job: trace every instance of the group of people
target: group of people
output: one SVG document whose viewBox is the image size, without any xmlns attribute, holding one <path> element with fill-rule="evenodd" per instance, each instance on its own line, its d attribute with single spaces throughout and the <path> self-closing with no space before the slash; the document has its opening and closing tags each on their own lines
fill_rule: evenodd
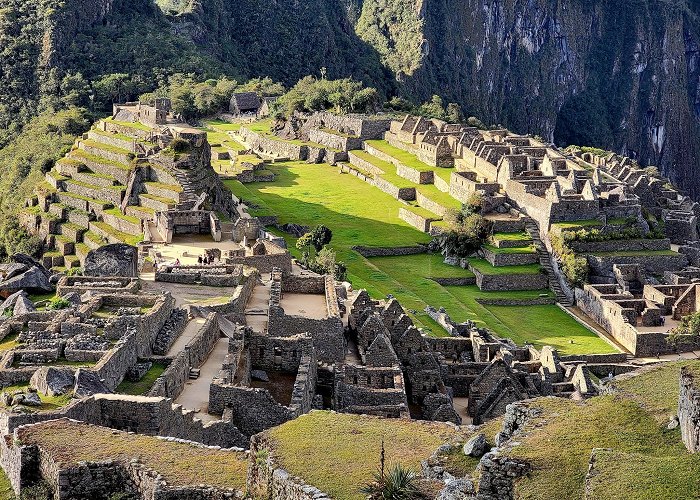
<svg viewBox="0 0 700 500">
<path fill-rule="evenodd" d="M 213 258 L 211 258 L 207 255 L 206 254 L 203 256 L 199 255 L 198 260 L 198 264 L 201 265 L 206 265 L 213 264 Z"/>
</svg>

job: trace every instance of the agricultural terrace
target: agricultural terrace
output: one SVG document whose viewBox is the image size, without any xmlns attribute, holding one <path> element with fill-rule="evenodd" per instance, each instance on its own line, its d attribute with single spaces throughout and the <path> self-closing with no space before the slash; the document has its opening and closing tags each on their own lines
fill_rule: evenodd
<svg viewBox="0 0 700 500">
<path fill-rule="evenodd" d="M 355 288 L 366 288 L 375 297 L 381 298 L 393 294 L 411 314 L 417 325 L 437 335 L 444 335 L 444 331 L 424 312 L 425 306 L 444 307 L 456 321 L 473 320 L 501 336 L 511 338 L 518 343 L 531 342 L 536 346 L 551 345 L 564 354 L 612 352 L 613 348 L 554 305 L 520 307 L 483 305 L 476 301 L 481 298 L 537 298 L 542 291 L 481 292 L 476 286 L 442 286 L 432 279 L 442 277 L 473 277 L 470 271 L 444 264 L 440 255 L 423 254 L 401 257 L 365 258 L 351 248 L 357 245 L 383 247 L 407 246 L 430 242 L 430 236 L 415 229 L 398 217 L 399 208 L 406 205 L 354 176 L 339 173 L 339 169 L 325 164 L 315 165 L 299 162 L 284 162 L 268 165 L 276 177 L 274 182 L 243 184 L 234 180 L 224 181 L 231 191 L 250 206 L 252 215 L 277 215 L 281 224 L 292 222 L 309 226 L 324 224 L 333 231 L 332 246 L 340 259 L 347 264 L 350 280 Z M 293 254 L 295 240 L 289 235 L 284 235 Z M 536 273 L 533 267 L 522 270 Z"/>
</svg>

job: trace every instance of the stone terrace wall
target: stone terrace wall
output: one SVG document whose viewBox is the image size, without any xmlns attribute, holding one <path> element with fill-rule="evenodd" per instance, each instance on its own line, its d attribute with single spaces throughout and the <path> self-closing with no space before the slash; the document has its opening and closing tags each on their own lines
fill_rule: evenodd
<svg viewBox="0 0 700 500">
<path fill-rule="evenodd" d="M 483 274 L 476 269 L 472 269 L 476 277 L 476 283 L 480 290 L 486 291 L 509 290 L 538 290 L 548 288 L 548 283 L 547 276 L 541 273 L 533 274 L 515 274 L 493 275 L 487 275 Z"/>
<path fill-rule="evenodd" d="M 189 371 L 191 367 L 199 367 L 204 363 L 220 336 L 220 331 L 218 321 L 218 314 L 212 312 L 207 317 L 205 322 L 185 347 L 173 360 L 166 370 L 155 382 L 148 395 L 175 398 L 181 393 L 189 377 Z"/>
<path fill-rule="evenodd" d="M 248 471 L 247 488 L 249 492 L 257 498 L 266 498 L 270 500 L 329 500 L 330 497 L 313 486 L 303 483 L 301 479 L 294 477 L 275 463 L 274 450 L 263 434 L 252 436 L 251 443 L 250 463 Z"/>
<path fill-rule="evenodd" d="M 373 257 L 401 256 L 421 254 L 427 251 L 425 246 L 418 245 L 416 246 L 392 247 L 377 247 L 357 246 L 353 246 L 352 249 L 364 257 L 368 258 Z"/>
<path fill-rule="evenodd" d="M 681 435 L 683 442 L 688 450 L 692 453 L 700 451 L 700 390 L 696 379 L 696 375 L 690 367 L 682 367 L 680 374 L 679 383 L 680 389 L 678 407 L 678 414 L 681 430 Z"/>
<path fill-rule="evenodd" d="M 362 145 L 362 139 L 355 137 L 347 137 L 331 133 L 327 131 L 318 129 L 311 129 L 309 132 L 309 140 L 315 143 L 324 145 L 330 148 L 345 151 L 356 149 L 361 149 Z"/>
<path fill-rule="evenodd" d="M 595 242 L 585 242 L 573 241 L 569 242 L 569 246 L 577 253 L 613 252 L 628 251 L 649 251 L 670 250 L 670 239 L 632 239 L 630 240 L 614 240 Z"/>
<path fill-rule="evenodd" d="M 244 126 L 240 128 L 239 133 L 245 142 L 255 151 L 270 155 L 281 157 L 285 157 L 296 160 L 307 160 L 309 153 L 307 146 L 293 144 L 289 142 L 266 137 L 259 133 L 255 132 Z"/>
</svg>

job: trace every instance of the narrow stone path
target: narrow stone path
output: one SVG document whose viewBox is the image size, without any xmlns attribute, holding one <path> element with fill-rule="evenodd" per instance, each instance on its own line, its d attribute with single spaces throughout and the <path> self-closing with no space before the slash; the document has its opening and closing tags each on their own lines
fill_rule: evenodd
<svg viewBox="0 0 700 500">
<path fill-rule="evenodd" d="M 204 423 L 218 419 L 221 417 L 208 414 L 209 389 L 213 378 L 217 376 L 221 368 L 228 351 L 228 339 L 222 337 L 217 342 L 204 364 L 199 367 L 200 373 L 198 378 L 187 382 L 184 389 L 180 395 L 176 398 L 175 403 L 183 406 L 183 408 L 194 410 L 197 418 L 201 419 Z"/>
<path fill-rule="evenodd" d="M 540 233 L 539 228 L 535 222 L 530 219 L 525 224 L 526 229 L 533 241 L 538 255 L 540 264 L 545 270 L 548 277 L 549 287 L 555 294 L 557 301 L 566 307 L 573 306 L 573 301 L 565 293 L 560 284 L 551 261 L 551 257 L 540 237 Z"/>
<path fill-rule="evenodd" d="M 205 322 L 205 318 L 195 318 L 188 323 L 183 331 L 173 344 L 166 355 L 168 357 L 174 357 L 181 351 L 182 351 L 187 344 L 196 334 Z"/>
</svg>

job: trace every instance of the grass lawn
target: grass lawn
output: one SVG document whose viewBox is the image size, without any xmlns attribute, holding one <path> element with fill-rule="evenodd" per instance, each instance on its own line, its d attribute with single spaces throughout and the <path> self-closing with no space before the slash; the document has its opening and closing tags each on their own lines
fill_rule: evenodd
<svg viewBox="0 0 700 500">
<path fill-rule="evenodd" d="M 541 272 L 542 267 L 538 264 L 517 265 L 511 266 L 492 266 L 489 262 L 484 259 L 470 258 L 469 263 L 473 268 L 485 275 L 493 275 L 538 274 Z M 523 253 L 522 251 L 517 253 Z"/>
<path fill-rule="evenodd" d="M 437 167 L 433 167 L 421 161 L 413 154 L 396 147 L 383 140 L 370 140 L 365 143 L 392 157 L 408 167 L 421 171 L 431 171 L 436 170 Z M 450 172 L 452 171 L 449 169 L 441 169 Z"/>
<path fill-rule="evenodd" d="M 4 471 L 5 470 L 0 469 L 0 500 L 11 500 L 15 498 L 14 491 L 8 478 Z"/>
<path fill-rule="evenodd" d="M 152 367 L 147 372 L 141 380 L 136 382 L 131 382 L 125 379 L 117 388 L 115 392 L 117 393 L 131 395 L 143 395 L 150 389 L 157 378 L 164 372 L 166 367 L 161 363 L 153 363 Z"/>
<path fill-rule="evenodd" d="M 616 385 L 621 390 L 617 396 L 601 396 L 579 403 L 556 398 L 537 399 L 532 405 L 542 408 L 544 415 L 525 425 L 529 433 L 523 438 L 517 438 L 521 445 L 512 449 L 510 455 L 528 460 L 533 466 L 533 472 L 516 482 L 516 497 L 524 499 L 579 498 L 614 499 L 700 498 L 700 455 L 692 455 L 687 452 L 680 439 L 680 427 L 669 431 L 666 427 L 669 415 L 676 413 L 679 367 L 690 362 L 664 364 L 660 369 L 621 381 Z M 598 464 L 600 473 L 591 483 L 592 490 L 584 496 L 585 478 L 592 448 L 610 448 L 614 451 L 602 453 Z M 666 417 L 662 420 L 658 419 L 660 412 Z"/>
<path fill-rule="evenodd" d="M 424 311 L 427 305 L 446 308 L 455 321 L 474 320 L 478 325 L 490 328 L 499 336 L 512 337 L 527 335 L 536 338 L 541 331 L 540 325 L 535 324 L 532 329 L 523 333 L 518 325 L 508 324 L 487 308 L 475 300 L 480 297 L 505 298 L 536 298 L 544 291 L 512 292 L 480 292 L 476 286 L 443 286 L 429 278 L 440 277 L 472 277 L 471 271 L 445 265 L 440 255 L 423 254 L 400 257 L 364 258 L 350 248 L 355 245 L 387 247 L 408 246 L 430 242 L 430 236 L 420 232 L 398 218 L 398 209 L 405 206 L 396 199 L 353 176 L 339 173 L 338 169 L 327 165 L 312 165 L 301 162 L 272 163 L 269 167 L 276 175 L 275 182 L 243 184 L 234 180 L 223 181 L 237 196 L 254 205 L 252 215 L 277 215 L 280 223 L 294 222 L 312 227 L 319 224 L 327 225 L 333 232 L 332 246 L 337 253 L 338 259 L 347 263 L 349 278 L 356 289 L 365 288 L 376 298 L 383 298 L 390 294 L 394 295 L 411 315 L 417 325 L 438 336 L 447 334 Z M 567 331 L 559 331 L 568 338 L 590 337 L 592 352 L 611 352 L 609 345 L 578 323 L 570 324 L 568 315 L 562 311 L 551 309 L 549 316 L 567 326 Z M 562 342 L 562 354 L 581 353 L 581 345 Z M 292 253 L 296 254 L 294 237 L 283 234 Z M 554 337 L 557 331 L 553 325 L 551 330 L 545 330 L 546 338 Z M 511 307 L 514 316 L 526 307 Z M 538 272 L 536 265 L 526 267 L 529 273 Z"/>
<path fill-rule="evenodd" d="M 316 411 L 266 431 L 273 447 L 272 455 L 280 465 L 293 475 L 298 476 L 334 498 L 341 500 L 362 500 L 367 496 L 359 491 L 362 486 L 372 480 L 373 474 L 379 466 L 381 441 L 384 439 L 386 464 L 400 463 L 416 472 L 420 472 L 420 461 L 429 457 L 441 444 L 452 439 L 462 442 L 464 438 L 448 426 L 441 424 Z M 329 473 L 330 465 L 334 473 Z"/>
<path fill-rule="evenodd" d="M 609 352 L 616 352 L 615 348 L 591 332 L 565 313 L 556 305 L 536 305 L 518 308 L 509 306 L 501 306 L 487 305 L 486 308 L 501 322 L 510 330 L 509 337 L 518 344 L 530 343 L 539 349 L 545 345 L 549 345 L 557 349 L 563 354 L 577 354 Z"/>
<path fill-rule="evenodd" d="M 495 254 L 527 254 L 536 252 L 534 245 L 529 245 L 518 247 L 508 247 L 502 248 L 496 247 L 492 245 L 484 245 L 488 250 Z"/>
<path fill-rule="evenodd" d="M 164 480 L 175 486 L 206 484 L 224 488 L 229 487 L 245 490 L 245 485 L 248 461 L 243 453 L 218 450 L 182 443 L 166 441 L 155 437 L 127 433 L 65 420 L 54 420 L 19 430 L 20 438 L 24 444 L 36 444 L 51 453 L 53 459 L 62 466 L 73 466 L 82 461 L 98 461 L 111 460 L 128 463 L 132 459 L 138 458 L 142 464 L 155 470 L 162 475 Z"/>
</svg>

